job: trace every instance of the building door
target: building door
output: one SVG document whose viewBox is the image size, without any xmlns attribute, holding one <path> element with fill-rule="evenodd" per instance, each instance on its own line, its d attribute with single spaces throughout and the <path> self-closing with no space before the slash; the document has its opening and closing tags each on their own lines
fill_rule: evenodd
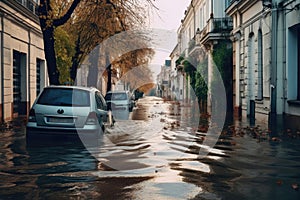
<svg viewBox="0 0 300 200">
<path fill-rule="evenodd" d="M 26 54 L 14 50 L 13 53 L 13 117 L 16 117 L 20 115 L 25 115 L 27 114 L 29 103 L 28 105 L 27 86 L 27 63 Z"/>
<path fill-rule="evenodd" d="M 21 57 L 20 53 L 16 51 L 13 51 L 13 113 L 15 115 L 13 116 L 18 115 L 21 101 L 21 71 L 20 67 Z"/>
</svg>

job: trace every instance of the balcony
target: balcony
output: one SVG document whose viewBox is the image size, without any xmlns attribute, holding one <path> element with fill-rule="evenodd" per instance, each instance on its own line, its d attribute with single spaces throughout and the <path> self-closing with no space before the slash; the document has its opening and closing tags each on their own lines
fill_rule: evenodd
<svg viewBox="0 0 300 200">
<path fill-rule="evenodd" d="M 230 32 L 233 28 L 233 22 L 231 18 L 227 17 L 225 18 L 212 18 L 209 20 L 213 22 L 210 23 L 210 22 L 207 24 L 212 24 L 209 30 L 211 30 L 209 31 L 213 33 L 217 32 L 219 33 L 226 32 Z"/>
<path fill-rule="evenodd" d="M 233 28 L 233 22 L 231 18 L 230 17 L 226 17 L 224 18 L 210 18 L 207 25 L 205 26 L 203 30 L 198 32 L 196 36 L 196 44 L 198 43 L 208 47 L 212 44 L 210 43 L 218 40 L 227 39 L 228 39 Z"/>
</svg>

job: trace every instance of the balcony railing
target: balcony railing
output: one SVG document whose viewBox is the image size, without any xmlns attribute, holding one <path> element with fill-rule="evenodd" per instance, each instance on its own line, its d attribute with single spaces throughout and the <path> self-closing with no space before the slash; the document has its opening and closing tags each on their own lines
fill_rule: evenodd
<svg viewBox="0 0 300 200">
<path fill-rule="evenodd" d="M 194 40 L 195 40 L 195 45 L 199 45 L 200 44 L 202 39 L 206 37 L 208 34 L 213 33 L 219 33 L 221 34 L 226 33 L 230 33 L 230 32 L 233 28 L 233 23 L 232 18 L 228 17 L 224 17 L 226 18 L 210 18 L 207 24 L 201 31 L 198 29 L 195 36 Z M 191 41 L 191 43 L 190 47 L 192 48 L 193 41 Z"/>
<path fill-rule="evenodd" d="M 224 18 L 213 18 L 209 20 L 212 20 L 212 27 L 210 27 L 210 32 L 215 32 L 213 33 L 218 32 L 231 31 L 233 28 L 233 22 L 231 18 L 228 17 Z"/>
<path fill-rule="evenodd" d="M 13 0 L 15 1 L 22 5 L 26 8 L 32 12 L 37 15 L 38 11 L 37 12 L 38 6 L 38 4 L 36 0 Z"/>
</svg>

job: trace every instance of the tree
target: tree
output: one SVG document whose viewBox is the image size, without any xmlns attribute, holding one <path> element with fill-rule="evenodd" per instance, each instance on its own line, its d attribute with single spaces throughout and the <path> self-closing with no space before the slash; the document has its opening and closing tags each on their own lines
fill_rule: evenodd
<svg viewBox="0 0 300 200">
<path fill-rule="evenodd" d="M 57 68 L 57 63 L 56 59 L 54 34 L 55 28 L 60 26 L 66 23 L 81 0 L 74 0 L 66 12 L 61 16 L 56 16 L 54 11 L 53 8 L 53 2 L 55 1 L 47 0 L 40 0 L 40 3 L 38 7 L 38 13 L 40 21 L 40 26 L 43 34 L 44 46 L 45 56 L 47 63 L 47 67 L 48 71 L 49 81 L 51 85 L 58 85 L 60 84 L 59 79 L 59 72 Z"/>
<path fill-rule="evenodd" d="M 125 73 L 133 67 L 140 65 L 142 59 L 149 61 L 148 57 L 151 56 L 149 50 L 131 51 L 130 47 L 140 46 L 144 47 L 149 45 L 145 44 L 149 39 L 144 35 L 135 33 L 129 30 L 139 29 L 143 24 L 143 17 L 145 8 L 140 5 L 132 3 L 140 2 L 135 0 L 128 0 L 126 1 L 116 0 L 110 1 L 87 1 L 79 5 L 79 9 L 75 12 L 74 17 L 66 24 L 66 28 L 71 32 L 76 41 L 75 53 L 72 60 L 72 66 L 70 70 L 70 76 L 73 81 L 76 79 L 77 69 L 89 55 L 88 65 L 89 64 L 88 86 L 97 86 L 98 78 L 97 74 L 100 73 L 107 77 L 107 90 L 111 90 L 111 73 L 117 69 L 123 73 Z M 111 38 L 114 38 L 109 45 L 104 46 L 103 41 Z M 120 52 L 127 52 L 128 49 L 130 52 L 123 55 L 119 55 Z M 119 33 L 121 33 L 121 37 L 113 37 Z M 99 44 L 101 46 L 100 50 L 96 48 Z M 146 2 L 152 2 L 149 0 L 143 0 Z M 102 68 L 106 67 L 106 69 L 99 69 Z"/>
<path fill-rule="evenodd" d="M 69 67 L 70 74 L 70 78 L 74 81 L 76 77 L 78 67 L 92 50 L 104 40 L 112 36 L 117 33 L 138 27 L 144 22 L 145 4 L 141 3 L 144 2 L 153 7 L 152 0 L 72 0 L 68 1 L 62 0 L 40 0 L 40 3 L 38 7 L 38 12 L 40 20 L 40 24 L 43 35 L 45 55 L 50 83 L 55 85 L 60 84 L 60 73 L 57 64 L 58 56 L 56 52 L 60 44 L 56 45 L 54 34 L 56 29 L 61 26 L 69 35 L 69 39 L 73 42 L 74 48 L 73 54 L 71 59 L 72 63 Z M 57 46 L 55 50 L 55 45 Z"/>
<path fill-rule="evenodd" d="M 232 57 L 233 53 L 232 54 L 233 49 L 232 48 L 231 43 L 228 39 L 218 43 L 214 48 L 214 50 L 212 54 L 213 58 L 213 60 L 219 71 L 224 85 L 225 85 L 226 99 L 227 105 L 218 105 L 216 102 L 216 105 L 221 106 L 226 106 L 227 108 L 227 112 L 232 114 L 233 110 L 233 82 L 232 84 L 233 76 L 233 66 L 233 61 Z M 214 76 L 212 83 L 212 91 L 216 93 L 221 90 L 220 85 L 217 78 L 215 77 Z M 218 98 L 213 101 L 218 102 Z M 219 101 L 219 102 L 224 103 L 223 101 Z"/>
<path fill-rule="evenodd" d="M 71 66 L 72 62 L 72 57 L 74 54 L 74 43 L 71 39 L 68 33 L 60 27 L 55 30 L 55 48 L 57 63 L 57 67 L 60 75 L 59 78 L 59 82 L 62 83 L 69 83 L 71 82 L 69 74 L 69 66 Z"/>
</svg>

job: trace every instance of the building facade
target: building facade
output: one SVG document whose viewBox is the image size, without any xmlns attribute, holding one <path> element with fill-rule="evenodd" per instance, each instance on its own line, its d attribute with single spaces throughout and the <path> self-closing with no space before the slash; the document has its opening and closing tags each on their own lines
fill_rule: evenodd
<svg viewBox="0 0 300 200">
<path fill-rule="evenodd" d="M 293 117 L 300 116 L 300 49 L 300 0 L 234 0 L 226 11 L 233 19 L 234 27 L 232 33 L 232 38 L 234 50 L 234 104 L 236 112 L 244 116 L 247 116 L 261 120 L 268 121 L 271 115 L 281 115 Z"/>
<path fill-rule="evenodd" d="M 9 121 L 16 117 L 28 114 L 30 107 L 41 90 L 47 83 L 46 68 L 42 33 L 40 29 L 38 16 L 36 14 L 37 0 L 0 0 L 0 15 L 1 19 L 0 32 L 0 59 L 1 63 L 0 70 L 0 117 L 1 121 Z"/>
<path fill-rule="evenodd" d="M 171 84 L 171 60 L 167 59 L 164 64 L 164 65 L 161 66 L 161 70 L 159 74 L 157 76 L 157 81 L 156 79 L 157 84 L 156 95 L 165 99 L 171 99 L 171 98 L 173 94 Z"/>
<path fill-rule="evenodd" d="M 211 106 L 212 98 L 211 85 L 213 81 L 213 69 L 216 67 L 213 61 L 213 52 L 221 43 L 225 42 L 229 48 L 231 47 L 230 32 L 232 29 L 232 19 L 226 15 L 225 10 L 229 5 L 229 0 L 222 1 L 212 0 L 192 0 L 185 13 L 185 15 L 177 32 L 178 36 L 178 44 L 171 54 L 172 65 L 175 65 L 174 69 L 178 70 L 176 76 L 184 76 L 182 84 L 178 84 L 180 88 L 177 91 L 183 91 L 183 97 L 185 101 L 193 100 L 195 95 L 198 96 L 195 86 L 196 85 L 192 83 L 196 77 L 193 77 L 192 73 L 197 73 L 203 75 L 208 88 L 207 103 L 209 108 Z M 199 69 L 200 64 L 205 69 Z M 228 71 L 232 67 L 228 66 Z M 179 78 L 174 80 L 181 79 Z"/>
</svg>

